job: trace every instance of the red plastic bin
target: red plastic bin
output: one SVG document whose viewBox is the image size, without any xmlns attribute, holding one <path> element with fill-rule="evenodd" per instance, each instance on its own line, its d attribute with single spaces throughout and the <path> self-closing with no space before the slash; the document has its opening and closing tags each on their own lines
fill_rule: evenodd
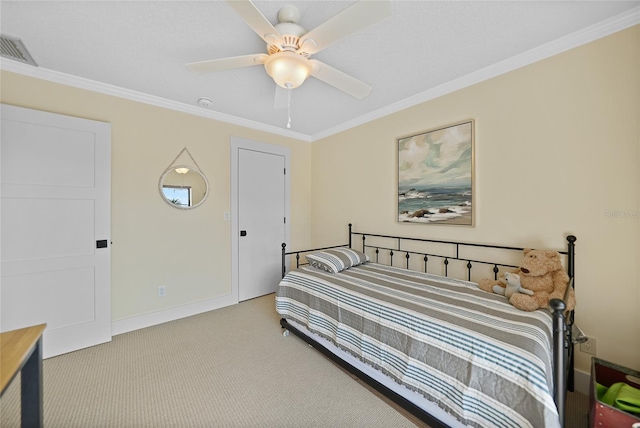
<svg viewBox="0 0 640 428">
<path fill-rule="evenodd" d="M 590 388 L 590 402 L 589 427 L 594 428 L 640 428 L 640 417 L 633 414 L 616 408 L 604 403 L 597 399 L 596 383 L 609 387 L 615 383 L 620 382 L 624 382 L 632 387 L 640 389 L 640 372 L 611 363 L 594 357 L 592 358 Z"/>
</svg>

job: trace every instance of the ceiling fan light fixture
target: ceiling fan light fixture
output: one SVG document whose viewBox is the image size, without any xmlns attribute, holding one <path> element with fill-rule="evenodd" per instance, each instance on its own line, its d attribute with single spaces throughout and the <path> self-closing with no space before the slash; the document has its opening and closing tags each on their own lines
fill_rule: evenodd
<svg viewBox="0 0 640 428">
<path fill-rule="evenodd" d="M 270 55 L 265 62 L 264 66 L 269 76 L 280 86 L 284 88 L 296 88 L 301 85 L 312 72 L 312 64 L 307 58 L 293 52 L 285 51 Z"/>
</svg>

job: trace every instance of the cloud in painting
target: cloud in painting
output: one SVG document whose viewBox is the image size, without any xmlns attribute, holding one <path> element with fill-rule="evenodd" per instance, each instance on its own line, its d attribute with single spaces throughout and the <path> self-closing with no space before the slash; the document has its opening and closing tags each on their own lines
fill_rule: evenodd
<svg viewBox="0 0 640 428">
<path fill-rule="evenodd" d="M 462 124 L 406 138 L 399 140 L 399 187 L 426 187 L 436 185 L 471 185 L 472 148 L 471 141 L 471 121 Z"/>
</svg>

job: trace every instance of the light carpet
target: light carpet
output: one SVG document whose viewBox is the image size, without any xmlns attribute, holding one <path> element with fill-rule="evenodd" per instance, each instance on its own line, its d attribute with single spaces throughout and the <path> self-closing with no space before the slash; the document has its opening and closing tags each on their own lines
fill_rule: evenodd
<svg viewBox="0 0 640 428">
<path fill-rule="evenodd" d="M 229 307 L 116 336 L 111 342 L 44 360 L 44 424 L 46 428 L 144 427 L 409 427 L 421 424 L 341 369 L 294 335 L 284 338 L 275 309 L 273 294 Z M 19 376 L 0 399 L 0 427 L 20 427 Z M 569 394 L 567 419 L 569 428 L 586 426 L 586 397 L 580 394 Z"/>
</svg>

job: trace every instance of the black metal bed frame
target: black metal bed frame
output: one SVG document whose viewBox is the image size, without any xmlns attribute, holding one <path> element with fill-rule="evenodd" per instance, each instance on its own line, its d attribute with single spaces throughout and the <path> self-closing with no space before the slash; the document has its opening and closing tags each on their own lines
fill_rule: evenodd
<svg viewBox="0 0 640 428">
<path fill-rule="evenodd" d="M 409 261 L 412 255 L 421 256 L 424 263 L 424 272 L 427 272 L 429 257 L 443 259 L 445 277 L 448 276 L 449 260 L 467 261 L 467 280 L 471 280 L 471 270 L 474 264 L 493 265 L 494 280 L 498 278 L 499 267 L 517 268 L 517 266 L 506 264 L 460 257 L 460 248 L 471 247 L 488 248 L 502 250 L 522 251 L 524 248 L 497 245 L 394 236 L 359 232 L 354 232 L 350 222 L 348 244 L 343 244 L 305 250 L 286 252 L 286 243 L 282 243 L 282 276 L 285 277 L 287 256 L 295 256 L 297 268 L 308 263 L 300 263 L 300 255 L 314 251 L 343 247 L 352 248 L 354 234 L 362 237 L 362 252 L 366 252 L 366 248 L 375 249 L 375 262 L 379 262 L 380 251 L 389 251 L 389 264 L 393 266 L 393 256 L 397 253 L 404 254 L 405 268 L 409 270 Z M 558 299 L 551 299 L 550 304 L 553 320 L 553 360 L 554 400 L 559 413 L 561 425 L 565 426 L 566 391 L 574 391 L 574 340 L 572 336 L 574 323 L 574 310 L 565 315 L 566 306 L 565 301 Z M 281 326 L 298 336 L 342 367 L 362 380 L 415 416 L 433 428 L 447 426 L 413 403 L 340 358 L 324 346 L 302 332 L 282 318 L 280 322 Z M 455 256 L 431 253 L 419 252 L 401 248 L 404 241 L 424 242 L 454 246 Z M 567 257 L 566 267 L 570 282 L 565 295 L 566 300 L 571 287 L 575 287 L 575 243 L 577 239 L 574 235 L 567 235 L 567 251 L 557 251 Z M 396 240 L 397 246 L 393 248 L 366 244 L 367 237 L 390 239 Z"/>
</svg>

